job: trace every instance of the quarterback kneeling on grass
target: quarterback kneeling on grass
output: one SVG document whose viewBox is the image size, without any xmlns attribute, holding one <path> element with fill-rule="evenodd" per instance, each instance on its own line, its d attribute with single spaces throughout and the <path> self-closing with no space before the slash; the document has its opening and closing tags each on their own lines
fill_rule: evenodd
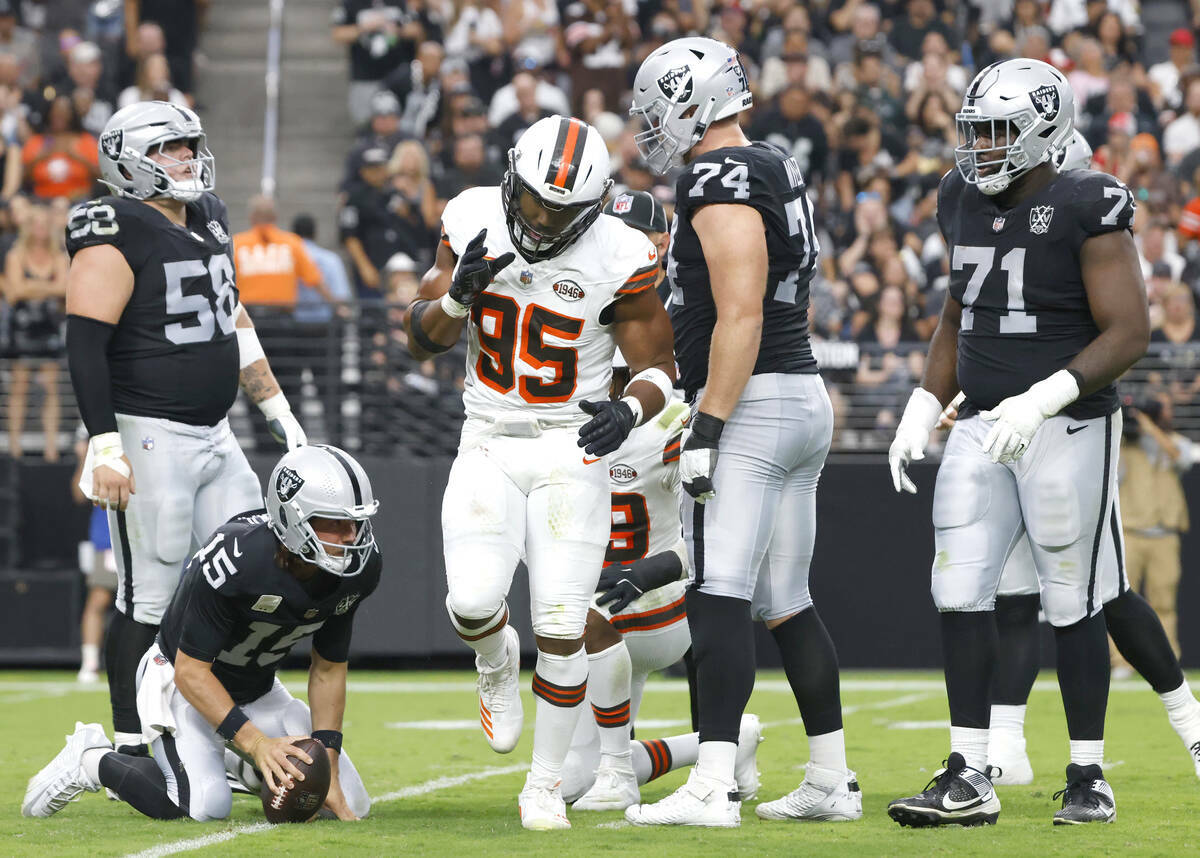
<svg viewBox="0 0 1200 858">
<path fill-rule="evenodd" d="M 115 752 L 99 724 L 78 724 L 63 750 L 30 780 L 21 809 L 24 816 L 49 817 L 83 792 L 106 788 L 147 816 L 164 820 L 186 817 L 202 821 L 228 817 L 232 803 L 231 780 L 257 778 L 283 799 L 305 776 L 289 756 L 308 766 L 314 759 L 299 746 L 310 735 L 325 746 L 331 769 L 330 787 L 320 814 L 350 820 L 368 814 L 370 798 L 351 760 L 341 749 L 348 655 L 354 613 L 379 582 L 381 559 L 369 521 L 378 508 L 367 474 L 353 458 L 335 447 L 303 446 L 286 454 L 274 468 L 265 496 L 266 509 L 242 513 L 223 525 L 189 563 L 152 646 L 138 668 L 138 708 L 146 742 L 153 747 L 153 758 Z M 312 658 L 308 686 L 309 705 L 293 698 L 276 677 L 276 668 L 295 643 L 312 636 Z"/>
</svg>

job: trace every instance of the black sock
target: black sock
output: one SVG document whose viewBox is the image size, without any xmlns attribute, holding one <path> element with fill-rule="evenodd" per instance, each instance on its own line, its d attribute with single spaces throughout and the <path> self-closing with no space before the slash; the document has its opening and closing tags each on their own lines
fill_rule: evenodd
<svg viewBox="0 0 1200 858">
<path fill-rule="evenodd" d="M 152 758 L 115 753 L 110 753 L 102 757 L 99 766 L 99 778 L 101 783 L 118 794 L 120 798 L 145 815 L 157 819 L 179 819 L 187 814 L 170 800 L 164 775 Z"/>
<path fill-rule="evenodd" d="M 1109 655 L 1104 617 L 1102 613 L 1065 627 L 1054 629 L 1057 647 L 1057 672 L 1065 711 L 1069 737 L 1074 740 L 1102 740 L 1104 735 L 1104 725 L 1109 686 Z"/>
<path fill-rule="evenodd" d="M 699 710 L 699 738 L 701 742 L 711 741 L 738 742 L 741 717 L 753 689 L 755 670 L 755 650 L 749 602 L 741 599 L 712 595 L 694 589 L 687 592 L 686 603 L 696 669 Z"/>
<path fill-rule="evenodd" d="M 952 726 L 987 729 L 990 722 L 990 695 L 991 677 L 996 658 L 998 643 L 994 613 L 990 611 L 973 612 L 949 611 L 940 614 L 944 668 L 951 721 Z"/>
<path fill-rule="evenodd" d="M 1131 589 L 1103 606 L 1107 630 L 1120 653 L 1157 693 L 1164 694 L 1177 688 L 1182 684 L 1184 677 L 1180 664 L 1173 651 L 1158 616 L 1142 596 Z"/>
<path fill-rule="evenodd" d="M 787 677 L 797 703 L 808 736 L 821 735 L 842 729 L 838 659 L 834 645 L 814 605 L 799 613 L 771 630 L 779 648 Z"/>
<path fill-rule="evenodd" d="M 683 657 L 688 679 L 690 709 L 692 730 L 699 731 L 699 703 L 698 698 L 695 661 L 692 648 L 690 646 Z"/>
<path fill-rule="evenodd" d="M 1026 705 L 1038 672 L 1039 662 L 1039 640 L 1038 617 L 1041 597 L 1037 594 L 1028 595 L 998 596 L 995 601 L 995 614 L 999 647 L 991 687 L 991 700 L 993 704 L 1020 706 Z"/>
<path fill-rule="evenodd" d="M 108 626 L 105 642 L 105 663 L 109 687 L 114 729 L 119 732 L 141 734 L 141 728 L 136 702 L 136 671 L 142 657 L 153 642 L 159 627 L 136 622 L 120 611 L 116 611 Z"/>
</svg>

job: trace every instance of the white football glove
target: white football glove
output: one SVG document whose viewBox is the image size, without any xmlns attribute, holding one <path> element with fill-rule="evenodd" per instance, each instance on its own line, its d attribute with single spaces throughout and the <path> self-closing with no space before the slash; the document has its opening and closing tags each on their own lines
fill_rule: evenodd
<svg viewBox="0 0 1200 858">
<path fill-rule="evenodd" d="M 285 395 L 281 392 L 257 404 L 267 421 L 269 432 L 286 452 L 307 444 L 307 437 L 291 409 Z"/>
<path fill-rule="evenodd" d="M 982 450 L 996 463 L 1014 463 L 1020 459 L 1032 441 L 1037 430 L 1046 419 L 1055 415 L 1080 396 L 1078 382 L 1072 373 L 1064 369 L 1033 385 L 1024 393 L 1004 399 L 995 408 L 979 414 L 983 420 L 994 423 L 981 445 Z"/>
<path fill-rule="evenodd" d="M 913 392 L 906 406 L 888 454 L 888 459 L 895 491 L 915 494 L 917 490 L 915 485 L 905 471 L 910 462 L 923 459 L 930 435 L 942 412 L 942 406 L 936 396 L 921 387 L 917 387 Z"/>
</svg>

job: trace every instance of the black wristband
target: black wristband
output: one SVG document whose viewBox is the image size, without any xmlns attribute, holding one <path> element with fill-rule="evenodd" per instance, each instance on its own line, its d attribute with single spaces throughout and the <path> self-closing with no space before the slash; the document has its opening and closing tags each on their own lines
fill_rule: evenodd
<svg viewBox="0 0 1200 858">
<path fill-rule="evenodd" d="M 67 331 L 66 344 L 69 372 L 81 417 L 90 436 L 94 436 L 117 431 L 107 350 L 116 326 L 89 317 L 72 314 L 67 317 Z"/>
<path fill-rule="evenodd" d="M 413 337 L 422 350 L 431 354 L 438 354 L 443 353 L 451 349 L 453 345 L 443 345 L 432 340 L 422 326 L 421 321 L 430 303 L 427 299 L 414 303 L 411 314 L 411 332 Z"/>
<path fill-rule="evenodd" d="M 316 739 L 322 743 L 328 749 L 333 750 L 340 754 L 343 740 L 343 735 L 340 731 L 330 730 L 317 730 L 312 732 L 312 738 Z"/>
<path fill-rule="evenodd" d="M 217 728 L 217 733 L 223 738 L 228 741 L 233 741 L 235 736 L 242 726 L 248 722 L 249 718 L 241 708 L 235 704 L 227 714 L 221 723 Z"/>
<path fill-rule="evenodd" d="M 678 554 L 673 550 L 666 551 L 640 559 L 630 566 L 630 571 L 635 584 L 645 592 L 659 588 L 680 579 L 682 575 L 682 562 Z"/>
<path fill-rule="evenodd" d="M 703 412 L 698 412 L 690 419 L 689 424 L 693 435 L 702 440 L 714 443 L 718 442 L 723 431 L 725 421 Z"/>
</svg>

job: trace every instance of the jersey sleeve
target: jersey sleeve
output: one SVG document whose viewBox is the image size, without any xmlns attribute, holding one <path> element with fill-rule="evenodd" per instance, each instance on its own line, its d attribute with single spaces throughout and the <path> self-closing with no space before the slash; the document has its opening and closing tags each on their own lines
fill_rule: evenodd
<svg viewBox="0 0 1200 858">
<path fill-rule="evenodd" d="M 112 197 L 102 197 L 82 202 L 70 210 L 66 230 L 66 248 L 72 259 L 78 251 L 88 247 L 105 244 L 114 246 L 124 254 L 132 267 L 136 267 L 136 259 L 130 259 L 131 254 L 136 255 L 137 243 L 135 239 L 138 231 L 136 222 L 126 209 L 126 205 Z"/>
<path fill-rule="evenodd" d="M 942 176 L 938 188 L 935 215 L 939 229 L 944 236 L 947 234 L 945 216 L 949 215 L 950 198 L 952 191 L 951 187 L 958 176 L 957 170 L 953 169 Z"/>
<path fill-rule="evenodd" d="M 1074 218 L 1082 240 L 1094 236 L 1116 231 L 1131 229 L 1136 207 L 1135 198 L 1127 186 L 1116 178 L 1106 173 L 1079 171 L 1080 177 L 1072 203 Z"/>
<path fill-rule="evenodd" d="M 184 574 L 197 576 L 187 591 L 187 603 L 181 624 L 178 649 L 187 655 L 200 661 L 213 662 L 224 647 L 236 622 L 236 613 L 230 598 L 222 594 L 199 569 L 201 558 L 196 556 L 190 563 Z"/>
<path fill-rule="evenodd" d="M 762 209 L 770 206 L 777 195 L 788 187 L 786 177 L 775 174 L 782 171 L 781 164 L 774 164 L 761 152 L 746 147 L 746 153 L 729 154 L 733 150 L 727 148 L 708 153 L 696 159 L 681 173 L 677 181 L 676 194 L 677 205 L 691 211 L 708 204 L 743 204 Z"/>
<path fill-rule="evenodd" d="M 614 245 L 609 257 L 612 261 L 612 269 L 617 282 L 616 294 L 620 296 L 638 293 L 654 287 L 660 267 L 661 261 L 654 245 L 642 232 L 620 223 L 620 229 L 614 233 Z"/>
<path fill-rule="evenodd" d="M 487 225 L 484 213 L 492 211 L 495 204 L 495 197 L 500 192 L 495 187 L 476 187 L 464 190 L 447 203 L 442 216 L 442 240 L 457 257 L 462 255 L 467 245 L 478 233 L 481 227 Z M 485 247 L 489 247 L 489 243 L 485 238 Z"/>
</svg>

